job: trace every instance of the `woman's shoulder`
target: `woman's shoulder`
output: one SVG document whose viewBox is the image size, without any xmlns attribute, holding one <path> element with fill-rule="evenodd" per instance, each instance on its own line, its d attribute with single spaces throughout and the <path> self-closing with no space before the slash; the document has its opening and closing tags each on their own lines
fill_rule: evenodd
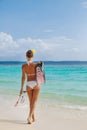
<svg viewBox="0 0 87 130">
<path fill-rule="evenodd" d="M 37 63 L 33 62 L 30 64 L 34 67 L 37 65 L 35 64 Z"/>
<path fill-rule="evenodd" d="M 22 69 L 26 68 L 27 64 L 22 64 Z"/>
</svg>

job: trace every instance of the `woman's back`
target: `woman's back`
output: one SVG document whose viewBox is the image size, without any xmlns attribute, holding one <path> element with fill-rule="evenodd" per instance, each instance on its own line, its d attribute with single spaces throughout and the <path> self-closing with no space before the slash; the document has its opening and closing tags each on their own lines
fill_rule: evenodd
<svg viewBox="0 0 87 130">
<path fill-rule="evenodd" d="M 36 80 L 36 64 L 32 62 L 33 63 L 28 64 L 30 65 L 26 64 L 23 64 L 22 67 L 24 73 L 27 77 L 27 81 L 32 81 Z"/>
</svg>

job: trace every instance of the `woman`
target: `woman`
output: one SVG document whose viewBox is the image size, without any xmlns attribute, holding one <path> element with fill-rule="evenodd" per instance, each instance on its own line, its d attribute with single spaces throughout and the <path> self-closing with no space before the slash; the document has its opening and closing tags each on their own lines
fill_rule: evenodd
<svg viewBox="0 0 87 130">
<path fill-rule="evenodd" d="M 37 84 L 36 79 L 36 72 L 35 67 L 36 69 L 36 64 L 32 61 L 34 54 L 35 53 L 31 50 L 28 50 L 26 53 L 26 55 L 27 63 L 22 65 L 22 78 L 21 83 L 20 96 L 22 94 L 23 90 L 24 83 L 25 79 L 25 77 L 27 77 L 26 88 L 27 93 L 29 101 L 30 105 L 29 103 L 30 108 L 29 109 L 29 114 L 27 120 L 28 124 L 30 124 L 35 121 L 35 117 L 34 113 L 36 104 L 40 90 L 40 86 Z"/>
</svg>

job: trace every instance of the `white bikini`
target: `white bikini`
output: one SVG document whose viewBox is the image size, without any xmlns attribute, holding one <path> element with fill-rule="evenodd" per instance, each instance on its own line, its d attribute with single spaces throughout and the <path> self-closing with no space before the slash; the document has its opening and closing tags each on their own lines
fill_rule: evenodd
<svg viewBox="0 0 87 130">
<path fill-rule="evenodd" d="M 27 86 L 33 89 L 37 84 L 37 81 L 35 80 L 33 81 L 28 81 L 26 82 L 26 86 Z M 30 65 L 28 64 L 32 63 L 32 61 L 28 61 L 27 64 Z M 34 74 L 26 74 L 26 76 L 32 75 L 36 75 Z"/>
<path fill-rule="evenodd" d="M 27 86 L 33 89 L 37 84 L 37 82 L 35 81 L 27 81 L 26 84 Z"/>
</svg>

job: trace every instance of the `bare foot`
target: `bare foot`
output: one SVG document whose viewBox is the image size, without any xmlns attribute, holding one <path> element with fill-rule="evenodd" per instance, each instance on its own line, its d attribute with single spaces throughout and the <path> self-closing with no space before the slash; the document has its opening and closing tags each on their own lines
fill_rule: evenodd
<svg viewBox="0 0 87 130">
<path fill-rule="evenodd" d="M 33 113 L 32 118 L 33 120 L 31 121 L 35 122 L 35 118 Z"/>
<path fill-rule="evenodd" d="M 27 124 L 31 124 L 32 123 L 31 118 L 27 118 Z"/>
</svg>

